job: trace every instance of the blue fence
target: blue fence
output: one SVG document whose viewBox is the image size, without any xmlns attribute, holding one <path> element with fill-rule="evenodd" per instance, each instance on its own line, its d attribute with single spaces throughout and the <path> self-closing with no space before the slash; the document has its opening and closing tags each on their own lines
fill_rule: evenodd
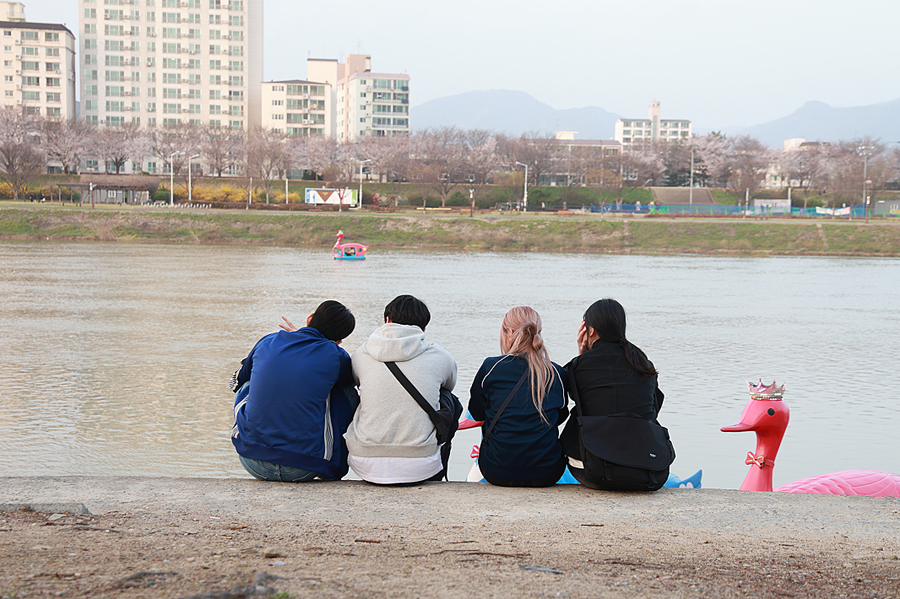
<svg viewBox="0 0 900 599">
<path fill-rule="evenodd" d="M 613 203 L 598 205 L 590 204 L 590 211 L 595 213 L 632 214 L 683 215 L 728 216 L 776 216 L 842 218 L 865 218 L 865 205 L 861 203 L 850 207 L 833 209 L 820 207 L 806 208 L 793 207 L 789 210 L 778 207 L 751 207 L 745 211 L 743 207 L 732 205 L 682 204 L 658 206 L 624 204 L 620 206 Z"/>
</svg>

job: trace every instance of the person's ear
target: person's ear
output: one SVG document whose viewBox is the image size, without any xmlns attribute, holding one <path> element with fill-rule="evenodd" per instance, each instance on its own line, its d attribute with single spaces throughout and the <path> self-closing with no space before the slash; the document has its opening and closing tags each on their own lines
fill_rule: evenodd
<svg viewBox="0 0 900 599">
<path fill-rule="evenodd" d="M 306 322 L 306 326 L 310 326 L 309 325 L 314 315 L 314 313 L 312 313 L 307 317 Z"/>
<path fill-rule="evenodd" d="M 385 316 L 384 319 L 385 323 L 392 323 L 392 321 L 390 317 L 389 316 Z"/>
<path fill-rule="evenodd" d="M 343 340 L 338 340 L 333 342 L 337 345 L 341 345 L 341 344 Z"/>
</svg>

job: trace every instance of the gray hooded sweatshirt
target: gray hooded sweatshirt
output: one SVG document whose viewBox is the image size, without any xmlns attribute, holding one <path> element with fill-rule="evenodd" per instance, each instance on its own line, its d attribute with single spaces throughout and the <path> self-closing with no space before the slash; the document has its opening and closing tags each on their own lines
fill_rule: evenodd
<svg viewBox="0 0 900 599">
<path fill-rule="evenodd" d="M 438 449 L 435 430 L 429 417 L 397 380 L 383 362 L 394 361 L 410 381 L 435 409 L 439 409 L 440 388 L 453 390 L 457 379 L 457 365 L 451 356 L 441 347 L 425 340 L 425 333 L 416 326 L 387 323 L 375 330 L 369 338 L 352 356 L 353 376 L 359 386 L 360 403 L 345 437 L 350 454 L 362 457 L 426 457 L 434 455 Z"/>
</svg>

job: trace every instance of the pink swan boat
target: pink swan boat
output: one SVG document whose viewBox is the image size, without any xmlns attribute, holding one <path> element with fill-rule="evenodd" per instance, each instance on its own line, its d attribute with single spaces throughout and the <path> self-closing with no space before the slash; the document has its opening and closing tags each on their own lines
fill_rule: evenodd
<svg viewBox="0 0 900 599">
<path fill-rule="evenodd" d="M 336 235 L 337 239 L 335 244 L 332 249 L 332 257 L 336 260 L 365 260 L 365 253 L 368 247 L 357 243 L 342 243 L 344 233 L 340 229 Z"/>
<path fill-rule="evenodd" d="M 724 432 L 756 431 L 757 443 L 755 452 L 748 452 L 745 462 L 751 468 L 739 489 L 749 491 L 773 491 L 772 477 L 775 459 L 789 421 L 789 409 L 783 401 L 784 385 L 778 387 L 774 382 L 770 385 L 764 385 L 761 380 L 759 384 L 748 383 L 751 398 L 746 405 L 737 424 L 720 428 Z M 900 497 L 900 476 L 887 472 L 872 470 L 844 470 L 801 479 L 775 488 L 775 492 L 845 495 L 861 495 L 877 497 Z"/>
</svg>

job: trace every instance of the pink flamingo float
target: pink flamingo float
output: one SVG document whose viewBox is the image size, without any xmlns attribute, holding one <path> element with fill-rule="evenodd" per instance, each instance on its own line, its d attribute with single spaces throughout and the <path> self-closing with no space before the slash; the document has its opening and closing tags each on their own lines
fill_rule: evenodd
<svg viewBox="0 0 900 599">
<path fill-rule="evenodd" d="M 759 384 L 748 383 L 751 397 L 744 409 L 739 422 L 734 425 L 721 428 L 723 432 L 756 431 L 757 443 L 755 452 L 748 452 L 745 462 L 751 468 L 739 489 L 749 491 L 773 491 L 772 479 L 775 459 L 789 421 L 789 409 L 783 401 L 784 385 L 778 387 L 774 382 L 770 385 L 764 385 L 761 380 Z M 862 495 L 878 497 L 900 497 L 900 476 L 887 472 L 872 470 L 844 470 L 801 479 L 775 488 L 775 492 L 845 495 Z"/>
<path fill-rule="evenodd" d="M 344 234 L 340 229 L 336 235 L 337 239 L 335 244 L 332 249 L 332 257 L 336 260 L 365 260 L 365 253 L 368 247 L 357 243 L 342 243 Z"/>
</svg>

